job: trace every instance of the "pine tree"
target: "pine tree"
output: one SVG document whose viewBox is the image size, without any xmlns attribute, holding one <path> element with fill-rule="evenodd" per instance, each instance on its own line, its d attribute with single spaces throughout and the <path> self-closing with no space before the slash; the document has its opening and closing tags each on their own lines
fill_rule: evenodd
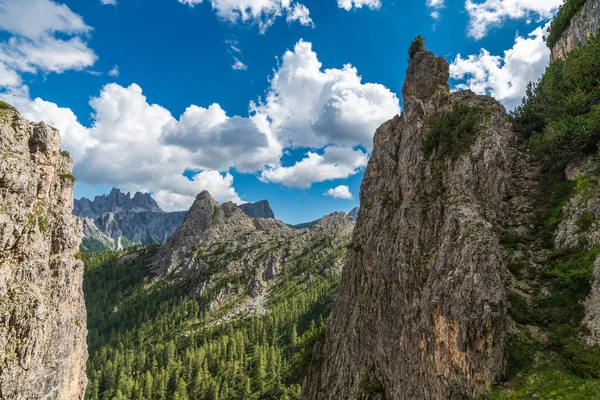
<svg viewBox="0 0 600 400">
<path fill-rule="evenodd" d="M 152 375 L 150 371 L 146 371 L 144 375 L 143 384 L 143 390 L 144 396 L 147 400 L 152 398 L 153 390 L 153 379 Z"/>
<path fill-rule="evenodd" d="M 291 325 L 293 326 L 292 327 L 290 335 L 290 344 L 293 348 L 294 347 L 297 345 L 297 339 L 298 337 L 297 332 L 297 328 L 295 323 Z"/>
<path fill-rule="evenodd" d="M 175 391 L 173 396 L 173 400 L 188 400 L 187 385 L 183 378 L 179 378 L 177 382 Z"/>
</svg>

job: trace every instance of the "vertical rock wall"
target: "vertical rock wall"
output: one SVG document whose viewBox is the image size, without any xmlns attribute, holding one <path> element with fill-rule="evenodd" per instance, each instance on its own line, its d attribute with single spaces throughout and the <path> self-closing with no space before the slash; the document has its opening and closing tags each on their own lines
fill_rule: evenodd
<svg viewBox="0 0 600 400">
<path fill-rule="evenodd" d="M 504 355 L 507 327 L 505 282 L 507 274 L 499 239 L 508 214 L 507 198 L 511 189 L 514 168 L 521 146 L 503 107 L 493 99 L 470 92 L 449 93 L 447 62 L 429 52 L 420 52 L 410 63 L 403 91 L 405 112 L 380 126 L 374 137 L 374 149 L 361 186 L 361 206 L 352 246 L 344 268 L 338 296 L 327 328 L 326 339 L 314 347 L 311 366 L 301 394 L 301 399 L 455 399 L 478 396 L 487 392 L 491 383 L 503 376 L 506 366 Z M 472 146 L 465 142 L 465 152 L 455 160 L 435 154 L 426 157 L 422 150 L 423 139 L 428 132 L 431 118 L 451 110 L 459 104 L 481 108 L 478 137 Z"/>
<path fill-rule="evenodd" d="M 0 108 L 0 374 L 0 399 L 51 399 L 70 400 L 83 398 L 87 381 L 85 371 L 87 357 L 86 334 L 86 312 L 82 289 L 83 263 L 77 258 L 81 238 L 81 225 L 77 218 L 71 215 L 74 180 L 71 174 L 72 160 L 65 154 L 61 154 L 59 132 L 43 123 L 33 124 L 23 119 L 14 111 L 8 108 Z"/>
<path fill-rule="evenodd" d="M 587 0 L 581 12 L 576 15 L 571 19 L 569 28 L 563 34 L 558 42 L 551 48 L 551 62 L 560 59 L 564 59 L 568 53 L 580 44 L 585 44 L 590 35 L 595 35 L 600 27 L 600 1 L 596 0 Z"/>
</svg>

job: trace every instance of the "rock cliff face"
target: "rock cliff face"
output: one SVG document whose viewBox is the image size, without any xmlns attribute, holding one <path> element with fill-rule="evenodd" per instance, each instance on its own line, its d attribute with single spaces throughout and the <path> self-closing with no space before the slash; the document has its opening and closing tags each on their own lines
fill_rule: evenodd
<svg viewBox="0 0 600 400">
<path fill-rule="evenodd" d="M 596 34 L 600 26 L 600 2 L 597 0 L 587 0 L 581 12 L 571 19 L 569 28 L 565 31 L 558 42 L 551 48 L 551 62 L 560 59 L 564 59 L 568 53 L 572 50 L 579 44 L 585 44 L 590 36 Z"/>
<path fill-rule="evenodd" d="M 267 200 L 263 200 L 255 203 L 246 203 L 239 206 L 247 215 L 253 218 L 267 218 L 274 219 L 275 216 Z"/>
<path fill-rule="evenodd" d="M 485 394 L 491 383 L 504 375 L 506 366 L 504 353 L 507 329 L 506 260 L 500 244 L 500 236 L 509 212 L 507 199 L 510 195 L 521 146 L 503 107 L 493 99 L 470 92 L 449 93 L 447 61 L 424 50 L 411 60 L 403 90 L 404 112 L 381 126 L 374 135 L 374 149 L 365 174 L 360 193 L 361 210 L 324 342 L 315 345 L 311 366 L 301 394 L 301 399 L 457 399 Z M 472 145 L 464 142 L 461 155 L 455 158 L 441 156 L 438 148 L 426 156 L 423 151 L 423 142 L 432 119 L 460 106 L 472 106 L 479 110 L 477 136 Z"/>
<path fill-rule="evenodd" d="M 106 213 L 135 212 L 151 212 L 164 213 L 150 194 L 137 192 L 132 198 L 130 193 L 124 194 L 118 188 L 113 188 L 108 195 L 96 196 L 92 202 L 86 198 L 78 200 L 74 200 L 73 214 L 82 217 L 96 218 L 100 217 Z"/>
<path fill-rule="evenodd" d="M 154 260 L 154 270 L 159 277 L 173 277 L 189 284 L 191 295 L 206 298 L 211 311 L 219 308 L 226 303 L 242 299 L 248 295 L 253 299 L 264 299 L 271 284 L 277 280 L 284 265 L 295 260 L 305 251 L 313 251 L 313 259 L 329 256 L 337 250 L 343 250 L 349 239 L 355 222 L 343 213 L 335 213 L 325 217 L 312 228 L 296 230 L 277 220 L 262 218 L 251 218 L 233 203 L 217 204 L 207 191 L 199 194 L 180 227 L 162 247 Z M 255 312 L 262 305 L 251 300 L 241 307 Z M 339 268 L 343 259 L 339 256 Z"/>
<path fill-rule="evenodd" d="M 569 178 L 578 181 L 575 193 L 569 200 L 562 210 L 562 219 L 556 230 L 554 237 L 554 248 L 564 250 L 579 251 L 600 246 L 600 168 L 597 158 L 593 157 L 567 169 Z M 591 293 L 584 303 L 585 309 L 585 316 L 583 322 L 589 332 L 585 340 L 589 345 L 600 345 L 600 256 L 598 256 L 594 264 Z"/>
<path fill-rule="evenodd" d="M 60 137 L 57 131 L 43 123 L 33 124 L 23 119 L 14 110 L 0 109 L 0 235 L 0 399 L 83 399 L 87 382 L 85 368 L 87 358 L 86 335 L 86 312 L 82 289 L 83 265 L 76 255 L 81 239 L 81 225 L 78 219 L 71 215 L 74 180 L 71 174 L 72 160 L 66 155 L 60 153 Z"/>
</svg>

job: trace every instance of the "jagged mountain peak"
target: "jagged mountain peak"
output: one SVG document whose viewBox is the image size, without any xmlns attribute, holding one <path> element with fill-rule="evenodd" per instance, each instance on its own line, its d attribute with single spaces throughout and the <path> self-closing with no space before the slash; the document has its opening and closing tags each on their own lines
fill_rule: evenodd
<svg viewBox="0 0 600 400">
<path fill-rule="evenodd" d="M 208 269 L 208 265 L 217 260 L 227 266 L 226 270 L 248 268 L 253 271 L 263 271 L 261 277 L 253 277 L 246 285 L 252 296 L 256 295 L 268 286 L 264 281 L 275 279 L 281 266 L 286 262 L 286 254 L 306 246 L 307 243 L 324 236 L 348 238 L 353 228 L 354 220 L 342 212 L 334 213 L 323 218 L 312 228 L 300 231 L 289 227 L 281 221 L 270 218 L 251 218 L 236 204 L 229 202 L 219 205 L 207 191 L 199 194 L 180 227 L 162 247 L 154 259 L 154 271 L 160 276 L 164 277 L 173 275 L 188 280 L 196 281 Z M 206 287 L 195 285 L 194 294 L 200 295 Z M 336 242 L 336 247 L 342 242 Z M 206 285 L 212 284 L 207 281 Z"/>
<path fill-rule="evenodd" d="M 106 213 L 135 212 L 153 212 L 162 213 L 164 212 L 149 193 L 136 192 L 132 198 L 130 192 L 126 193 L 117 188 L 113 188 L 108 195 L 96 195 L 93 201 L 86 198 L 82 198 L 78 200 L 74 200 L 73 214 L 82 217 L 97 218 Z"/>
<path fill-rule="evenodd" d="M 268 200 L 263 200 L 253 203 L 245 203 L 238 206 L 245 212 L 245 213 L 251 217 L 256 218 L 270 218 L 274 220 L 275 216 L 269 204 Z"/>
</svg>

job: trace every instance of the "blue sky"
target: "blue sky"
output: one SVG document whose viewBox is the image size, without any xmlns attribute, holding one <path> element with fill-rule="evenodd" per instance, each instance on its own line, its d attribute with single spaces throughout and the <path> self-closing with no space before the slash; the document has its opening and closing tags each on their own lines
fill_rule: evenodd
<svg viewBox="0 0 600 400">
<path fill-rule="evenodd" d="M 26 118 L 46 121 L 61 130 L 63 145 L 75 158 L 76 197 L 106 193 L 113 187 L 152 192 L 165 210 L 186 209 L 197 192 L 206 188 L 220 201 L 256 201 L 267 197 L 279 219 L 293 224 L 313 220 L 333 211 L 348 211 L 358 205 L 359 188 L 375 128 L 401 110 L 400 94 L 407 63 L 407 48 L 418 33 L 426 37 L 428 49 L 450 61 L 454 88 L 492 94 L 510 109 L 520 102 L 526 83 L 541 76 L 550 55 L 542 40 L 543 27 L 554 14 L 561 0 L 434 0 L 410 1 L 388 0 L 147 0 L 0 0 L 0 96 L 16 105 Z"/>
</svg>

